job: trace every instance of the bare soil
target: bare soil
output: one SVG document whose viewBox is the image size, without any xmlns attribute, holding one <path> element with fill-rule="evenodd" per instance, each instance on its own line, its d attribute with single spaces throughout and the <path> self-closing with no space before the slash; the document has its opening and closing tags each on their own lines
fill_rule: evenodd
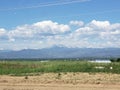
<svg viewBox="0 0 120 90">
<path fill-rule="evenodd" d="M 90 73 L 43 73 L 45 74 L 40 74 L 36 76 L 15 76 L 1 75 L 0 78 L 0 90 L 120 90 L 120 74 L 113 74 L 97 73 L 96 74 Z"/>
</svg>

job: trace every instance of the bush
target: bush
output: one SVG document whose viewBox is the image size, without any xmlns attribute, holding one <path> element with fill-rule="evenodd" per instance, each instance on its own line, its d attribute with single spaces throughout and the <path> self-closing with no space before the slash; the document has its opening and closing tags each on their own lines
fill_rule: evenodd
<svg viewBox="0 0 120 90">
<path fill-rule="evenodd" d="M 116 58 L 118 59 L 110 59 L 111 62 L 120 62 L 120 58 Z"/>
<path fill-rule="evenodd" d="M 120 62 L 120 58 L 117 58 L 117 62 Z"/>
</svg>

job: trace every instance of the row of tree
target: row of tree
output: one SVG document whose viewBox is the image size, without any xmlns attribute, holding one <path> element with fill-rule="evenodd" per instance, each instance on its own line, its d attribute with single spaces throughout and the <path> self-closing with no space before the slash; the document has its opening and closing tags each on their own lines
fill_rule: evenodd
<svg viewBox="0 0 120 90">
<path fill-rule="evenodd" d="M 120 58 L 116 58 L 118 59 L 110 59 L 111 62 L 120 62 Z"/>
</svg>

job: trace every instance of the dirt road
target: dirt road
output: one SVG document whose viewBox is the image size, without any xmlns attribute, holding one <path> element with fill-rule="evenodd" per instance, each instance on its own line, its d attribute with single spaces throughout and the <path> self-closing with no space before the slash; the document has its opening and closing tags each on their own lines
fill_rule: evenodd
<svg viewBox="0 0 120 90">
<path fill-rule="evenodd" d="M 120 90 L 120 85 L 94 85 L 86 84 L 82 85 L 84 84 L 78 85 L 69 85 L 71 84 L 67 85 L 63 85 L 49 84 L 44 84 L 40 85 L 2 85 L 0 86 L 0 90 Z"/>
</svg>

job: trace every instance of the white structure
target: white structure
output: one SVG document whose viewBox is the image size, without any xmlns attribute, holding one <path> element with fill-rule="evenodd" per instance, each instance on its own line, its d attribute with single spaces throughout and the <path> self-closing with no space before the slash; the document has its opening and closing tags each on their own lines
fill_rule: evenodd
<svg viewBox="0 0 120 90">
<path fill-rule="evenodd" d="M 97 59 L 89 62 L 98 63 L 111 63 L 111 61 L 109 60 L 103 60 Z"/>
<path fill-rule="evenodd" d="M 98 69 L 104 69 L 106 67 L 99 66 L 94 68 Z"/>
</svg>

